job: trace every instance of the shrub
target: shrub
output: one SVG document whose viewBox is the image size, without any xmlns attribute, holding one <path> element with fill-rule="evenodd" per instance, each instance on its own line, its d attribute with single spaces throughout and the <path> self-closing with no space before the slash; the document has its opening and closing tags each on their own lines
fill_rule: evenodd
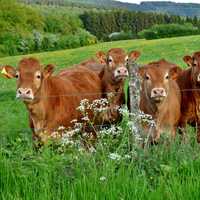
<svg viewBox="0 0 200 200">
<path fill-rule="evenodd" d="M 147 39 L 155 39 L 171 37 L 185 36 L 190 35 L 195 35 L 200 34 L 200 32 L 197 27 L 195 27 L 191 24 L 182 24 L 184 25 L 176 24 L 163 24 L 161 25 L 155 25 L 153 26 L 149 29 L 144 30 L 139 33 L 139 37 Z"/>
</svg>

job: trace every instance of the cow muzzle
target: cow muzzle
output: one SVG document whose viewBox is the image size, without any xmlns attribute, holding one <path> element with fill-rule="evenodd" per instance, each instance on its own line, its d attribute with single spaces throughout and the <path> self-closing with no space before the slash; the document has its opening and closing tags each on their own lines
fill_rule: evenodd
<svg viewBox="0 0 200 200">
<path fill-rule="evenodd" d="M 159 102 L 163 101 L 163 99 L 167 96 L 166 92 L 164 88 L 153 88 L 151 92 L 151 97 L 154 101 Z"/>
<path fill-rule="evenodd" d="M 34 97 L 32 89 L 28 88 L 18 88 L 17 92 L 16 93 L 16 97 L 17 99 L 21 99 L 23 101 L 31 101 L 35 98 Z"/>
<path fill-rule="evenodd" d="M 129 76 L 128 69 L 125 67 L 121 67 L 117 68 L 114 72 L 114 78 L 118 80 L 124 79 L 128 77 Z"/>
</svg>

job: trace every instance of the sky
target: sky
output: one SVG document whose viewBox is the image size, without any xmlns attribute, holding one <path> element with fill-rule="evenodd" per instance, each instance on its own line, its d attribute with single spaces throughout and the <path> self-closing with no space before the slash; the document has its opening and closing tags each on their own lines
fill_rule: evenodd
<svg viewBox="0 0 200 200">
<path fill-rule="evenodd" d="M 140 3 L 142 1 L 163 1 L 164 2 L 165 1 L 169 1 L 181 3 L 200 3 L 200 1 L 198 0 L 115 0 L 118 1 L 125 2 L 136 3 Z"/>
</svg>

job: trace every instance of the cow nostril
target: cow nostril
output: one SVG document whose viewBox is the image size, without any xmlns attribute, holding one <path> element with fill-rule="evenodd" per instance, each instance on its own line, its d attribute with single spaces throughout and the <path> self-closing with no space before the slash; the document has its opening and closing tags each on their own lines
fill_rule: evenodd
<svg viewBox="0 0 200 200">
<path fill-rule="evenodd" d="M 29 89 L 26 93 L 28 95 L 31 93 Z"/>
<path fill-rule="evenodd" d="M 117 73 L 120 74 L 122 72 L 119 70 L 117 70 Z"/>
<path fill-rule="evenodd" d="M 22 94 L 21 90 L 18 90 L 18 93 L 21 94 Z"/>
<path fill-rule="evenodd" d="M 153 93 L 156 94 L 157 94 L 157 90 L 153 90 Z"/>
</svg>

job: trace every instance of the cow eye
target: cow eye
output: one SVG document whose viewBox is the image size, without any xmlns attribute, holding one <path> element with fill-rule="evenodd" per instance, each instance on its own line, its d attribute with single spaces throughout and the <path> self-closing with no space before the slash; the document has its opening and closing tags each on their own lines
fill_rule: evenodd
<svg viewBox="0 0 200 200">
<path fill-rule="evenodd" d="M 113 61 L 112 57 L 108 57 L 108 63 L 112 63 Z"/>
<path fill-rule="evenodd" d="M 37 79 L 41 79 L 41 73 L 39 71 L 35 73 L 37 74 L 35 75 Z"/>
<path fill-rule="evenodd" d="M 196 67 L 197 65 L 197 63 L 193 63 L 193 66 Z"/>
<path fill-rule="evenodd" d="M 19 73 L 17 72 L 15 76 L 16 79 L 20 78 L 19 77 Z"/>
<path fill-rule="evenodd" d="M 128 62 L 129 60 L 128 55 L 125 59 L 125 62 Z"/>
<path fill-rule="evenodd" d="M 146 74 L 145 77 L 146 80 L 150 80 L 150 76 Z"/>
<path fill-rule="evenodd" d="M 169 75 L 167 74 L 165 77 L 165 79 L 169 80 L 167 79 L 169 79 Z"/>
<path fill-rule="evenodd" d="M 39 79 L 41 78 L 41 75 L 37 75 L 36 78 Z"/>
</svg>

